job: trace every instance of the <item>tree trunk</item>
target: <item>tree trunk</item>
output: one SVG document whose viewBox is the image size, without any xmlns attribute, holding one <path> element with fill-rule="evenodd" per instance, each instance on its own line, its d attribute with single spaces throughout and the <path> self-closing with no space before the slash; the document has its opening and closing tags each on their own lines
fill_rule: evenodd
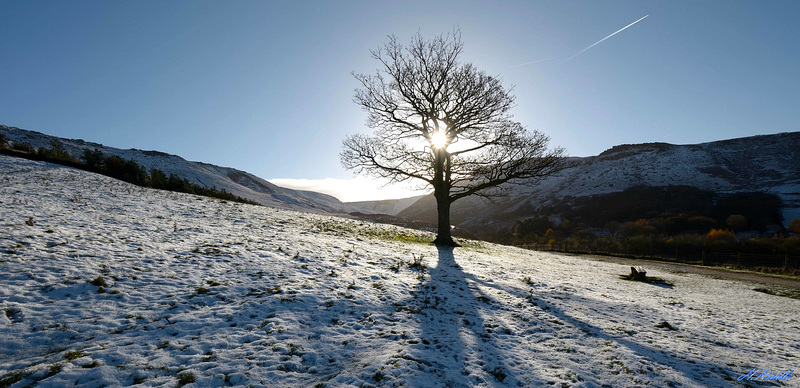
<svg viewBox="0 0 800 388">
<path fill-rule="evenodd" d="M 434 193 L 437 201 L 438 229 L 436 238 L 432 243 L 439 246 L 447 246 L 456 247 L 461 246 L 453 240 L 451 235 L 450 212 L 450 199 L 448 193 Z"/>
<path fill-rule="evenodd" d="M 455 247 L 459 246 L 452 238 L 451 234 L 450 215 L 450 210 L 451 200 L 449 194 L 450 189 L 449 172 L 449 154 L 443 149 L 435 150 L 434 169 L 434 193 L 437 203 L 437 238 L 433 241 L 434 245 Z"/>
</svg>

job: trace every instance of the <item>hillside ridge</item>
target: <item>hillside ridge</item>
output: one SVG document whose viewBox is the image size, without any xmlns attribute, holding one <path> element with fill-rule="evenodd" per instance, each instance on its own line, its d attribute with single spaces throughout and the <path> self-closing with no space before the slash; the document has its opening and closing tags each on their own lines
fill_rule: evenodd
<svg viewBox="0 0 800 388">
<path fill-rule="evenodd" d="M 660 142 L 616 145 L 595 156 L 570 158 L 576 165 L 530 186 L 509 186 L 507 197 L 491 200 L 475 197 L 464 198 L 454 203 L 451 210 L 452 221 L 457 228 L 468 230 L 500 230 L 530 216 L 541 208 L 562 203 L 569 199 L 618 193 L 636 186 L 689 186 L 715 193 L 762 192 L 778 195 L 782 202 L 782 214 L 785 224 L 800 215 L 800 131 L 679 145 Z M 154 168 L 186 178 L 191 182 L 205 187 L 223 189 L 235 195 L 269 206 L 321 213 L 346 214 L 358 217 L 364 214 L 386 214 L 392 216 L 392 223 L 408 221 L 407 226 L 435 223 L 436 206 L 430 195 L 400 199 L 344 203 L 329 195 L 315 192 L 283 188 L 247 172 L 202 162 L 188 161 L 179 156 L 153 150 L 120 149 L 78 139 L 66 139 L 0 124 L 0 132 L 13 142 L 28 143 L 36 147 L 49 147 L 53 141 L 61 142 L 66 150 L 78 158 L 85 149 L 98 149 L 105 153 L 132 160 L 149 169 Z"/>
<path fill-rule="evenodd" d="M 778 195 L 782 202 L 782 216 L 785 223 L 800 216 L 800 132 L 791 132 L 685 145 L 663 143 L 626 144 L 613 147 L 596 156 L 571 158 L 576 165 L 531 186 L 511 186 L 507 197 L 491 201 L 476 197 L 459 200 L 452 205 L 451 216 L 456 227 L 479 229 L 507 227 L 515 222 L 530 216 L 538 209 L 563 203 L 571 198 L 588 197 L 616 193 L 638 186 L 664 187 L 671 186 L 689 186 L 716 193 L 761 192 Z M 423 198 L 397 213 L 398 217 L 415 220 L 433 221 L 436 203 L 429 198 Z"/>
<path fill-rule="evenodd" d="M 230 167 L 222 167 L 208 163 L 189 161 L 179 156 L 153 150 L 121 149 L 79 139 L 67 139 L 19 128 L 0 125 L 0 132 L 14 143 L 26 143 L 37 148 L 49 148 L 54 141 L 61 143 L 67 152 L 76 158 L 80 158 L 85 150 L 99 150 L 105 155 L 115 155 L 125 159 L 133 160 L 146 169 L 157 169 L 169 174 L 176 174 L 192 183 L 208 188 L 224 189 L 234 195 L 251 200 L 264 205 L 294 210 L 328 213 L 347 213 L 354 210 L 331 195 L 309 191 L 289 189 L 275 185 L 250 173 Z"/>
</svg>

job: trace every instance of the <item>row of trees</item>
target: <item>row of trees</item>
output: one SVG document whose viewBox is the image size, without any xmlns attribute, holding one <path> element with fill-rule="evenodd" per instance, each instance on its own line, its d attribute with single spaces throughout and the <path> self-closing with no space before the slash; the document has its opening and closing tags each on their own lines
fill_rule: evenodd
<svg viewBox="0 0 800 388">
<path fill-rule="evenodd" d="M 140 186 L 198 195 L 245 203 L 254 204 L 258 203 L 232 194 L 223 189 L 209 188 L 195 184 L 175 174 L 168 174 L 158 169 L 152 169 L 148 170 L 133 160 L 125 159 L 115 155 L 106 155 L 96 149 L 85 149 L 79 159 L 75 157 L 67 151 L 61 142 L 53 140 L 49 147 L 42 147 L 36 148 L 26 143 L 15 143 L 9 146 L 8 139 L 0 133 L 0 148 L 15 151 L 15 155 L 34 159 L 63 164 L 112 177 L 130 183 Z"/>
<path fill-rule="evenodd" d="M 713 218 L 706 216 L 680 214 L 675 216 L 646 219 L 642 218 L 635 221 L 619 222 L 614 221 L 608 222 L 603 228 L 592 228 L 583 223 L 564 219 L 556 225 L 547 217 L 535 217 L 516 222 L 506 234 L 507 238 L 504 242 L 513 244 L 536 243 L 541 243 L 543 239 L 552 239 L 606 237 L 629 237 L 646 235 L 667 236 L 673 236 L 686 234 L 695 235 L 704 235 L 714 230 L 729 230 L 732 234 L 753 235 L 765 234 L 750 227 L 745 216 L 738 214 L 728 216 L 722 224 Z M 791 221 L 788 231 L 800 235 L 800 219 Z M 787 236 L 783 231 L 776 233 L 766 233 L 770 235 Z"/>
<path fill-rule="evenodd" d="M 557 225 L 548 218 L 536 217 L 517 222 L 501 243 L 577 252 L 587 252 L 668 258 L 681 260 L 698 261 L 712 255 L 731 255 L 735 254 L 793 256 L 800 255 L 800 217 L 789 224 L 788 232 L 765 235 L 747 229 L 747 218 L 738 214 L 727 217 L 723 226 L 714 219 L 706 216 L 680 214 L 673 217 L 664 217 L 652 219 L 642 219 L 620 223 L 612 222 L 604 228 L 589 228 L 584 224 L 564 219 Z M 680 232 L 670 233 L 677 225 L 684 225 Z M 785 265 L 782 259 L 777 265 Z"/>
<path fill-rule="evenodd" d="M 537 216 L 516 222 L 510 229 L 494 234 L 492 240 L 503 243 L 546 249 L 668 258 L 691 261 L 696 261 L 716 255 L 762 255 L 765 261 L 776 261 L 768 256 L 800 255 L 800 219 L 792 221 L 787 230 L 783 225 L 780 198 L 773 194 L 760 192 L 718 193 L 687 186 L 641 186 L 614 193 L 577 198 L 566 198 L 545 208 L 531 209 Z M 785 260 L 781 259 L 777 265 L 784 266 Z"/>
</svg>

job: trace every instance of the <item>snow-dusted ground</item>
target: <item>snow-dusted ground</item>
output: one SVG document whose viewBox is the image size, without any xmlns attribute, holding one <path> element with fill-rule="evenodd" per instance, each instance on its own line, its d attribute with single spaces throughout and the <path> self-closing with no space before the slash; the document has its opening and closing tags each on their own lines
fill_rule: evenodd
<svg viewBox="0 0 800 388">
<path fill-rule="evenodd" d="M 431 237 L 399 228 L 140 188 L 105 177 L 63 167 L 0 156 L 0 385 L 73 386 L 165 385 L 208 386 L 587 386 L 747 386 L 736 378 L 753 368 L 800 369 L 800 301 L 753 291 L 754 284 L 652 270 L 650 274 L 673 282 L 673 287 L 620 280 L 618 275 L 630 272 L 626 266 L 485 244 L 445 251 L 414 241 Z M 780 385 L 776 382 L 749 382 L 753 386 Z M 677 330 L 655 327 L 665 320 Z M 784 384 L 794 385 L 797 375 Z"/>
</svg>

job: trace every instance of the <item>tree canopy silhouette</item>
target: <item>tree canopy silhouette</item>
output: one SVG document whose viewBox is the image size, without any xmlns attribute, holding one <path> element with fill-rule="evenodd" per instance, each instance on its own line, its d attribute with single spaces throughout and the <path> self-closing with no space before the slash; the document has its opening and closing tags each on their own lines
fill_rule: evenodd
<svg viewBox="0 0 800 388">
<path fill-rule="evenodd" d="M 340 158 L 344 166 L 358 173 L 388 179 L 392 182 L 418 180 L 432 186 L 437 205 L 438 231 L 434 244 L 457 246 L 451 237 L 450 206 L 456 200 L 471 195 L 494 196 L 502 194 L 502 183 L 531 184 L 565 167 L 564 149 L 548 149 L 549 138 L 541 132 L 528 130 L 513 119 L 510 111 L 516 99 L 497 77 L 488 75 L 471 64 L 457 61 L 464 47 L 458 30 L 427 41 L 418 33 L 407 47 L 398 43 L 396 37 L 390 36 L 387 44 L 371 52 L 373 58 L 381 63 L 375 75 L 353 74 L 361 85 L 355 92 L 354 101 L 368 113 L 367 125 L 375 130 L 372 136 L 357 134 L 345 138 Z"/>
</svg>

